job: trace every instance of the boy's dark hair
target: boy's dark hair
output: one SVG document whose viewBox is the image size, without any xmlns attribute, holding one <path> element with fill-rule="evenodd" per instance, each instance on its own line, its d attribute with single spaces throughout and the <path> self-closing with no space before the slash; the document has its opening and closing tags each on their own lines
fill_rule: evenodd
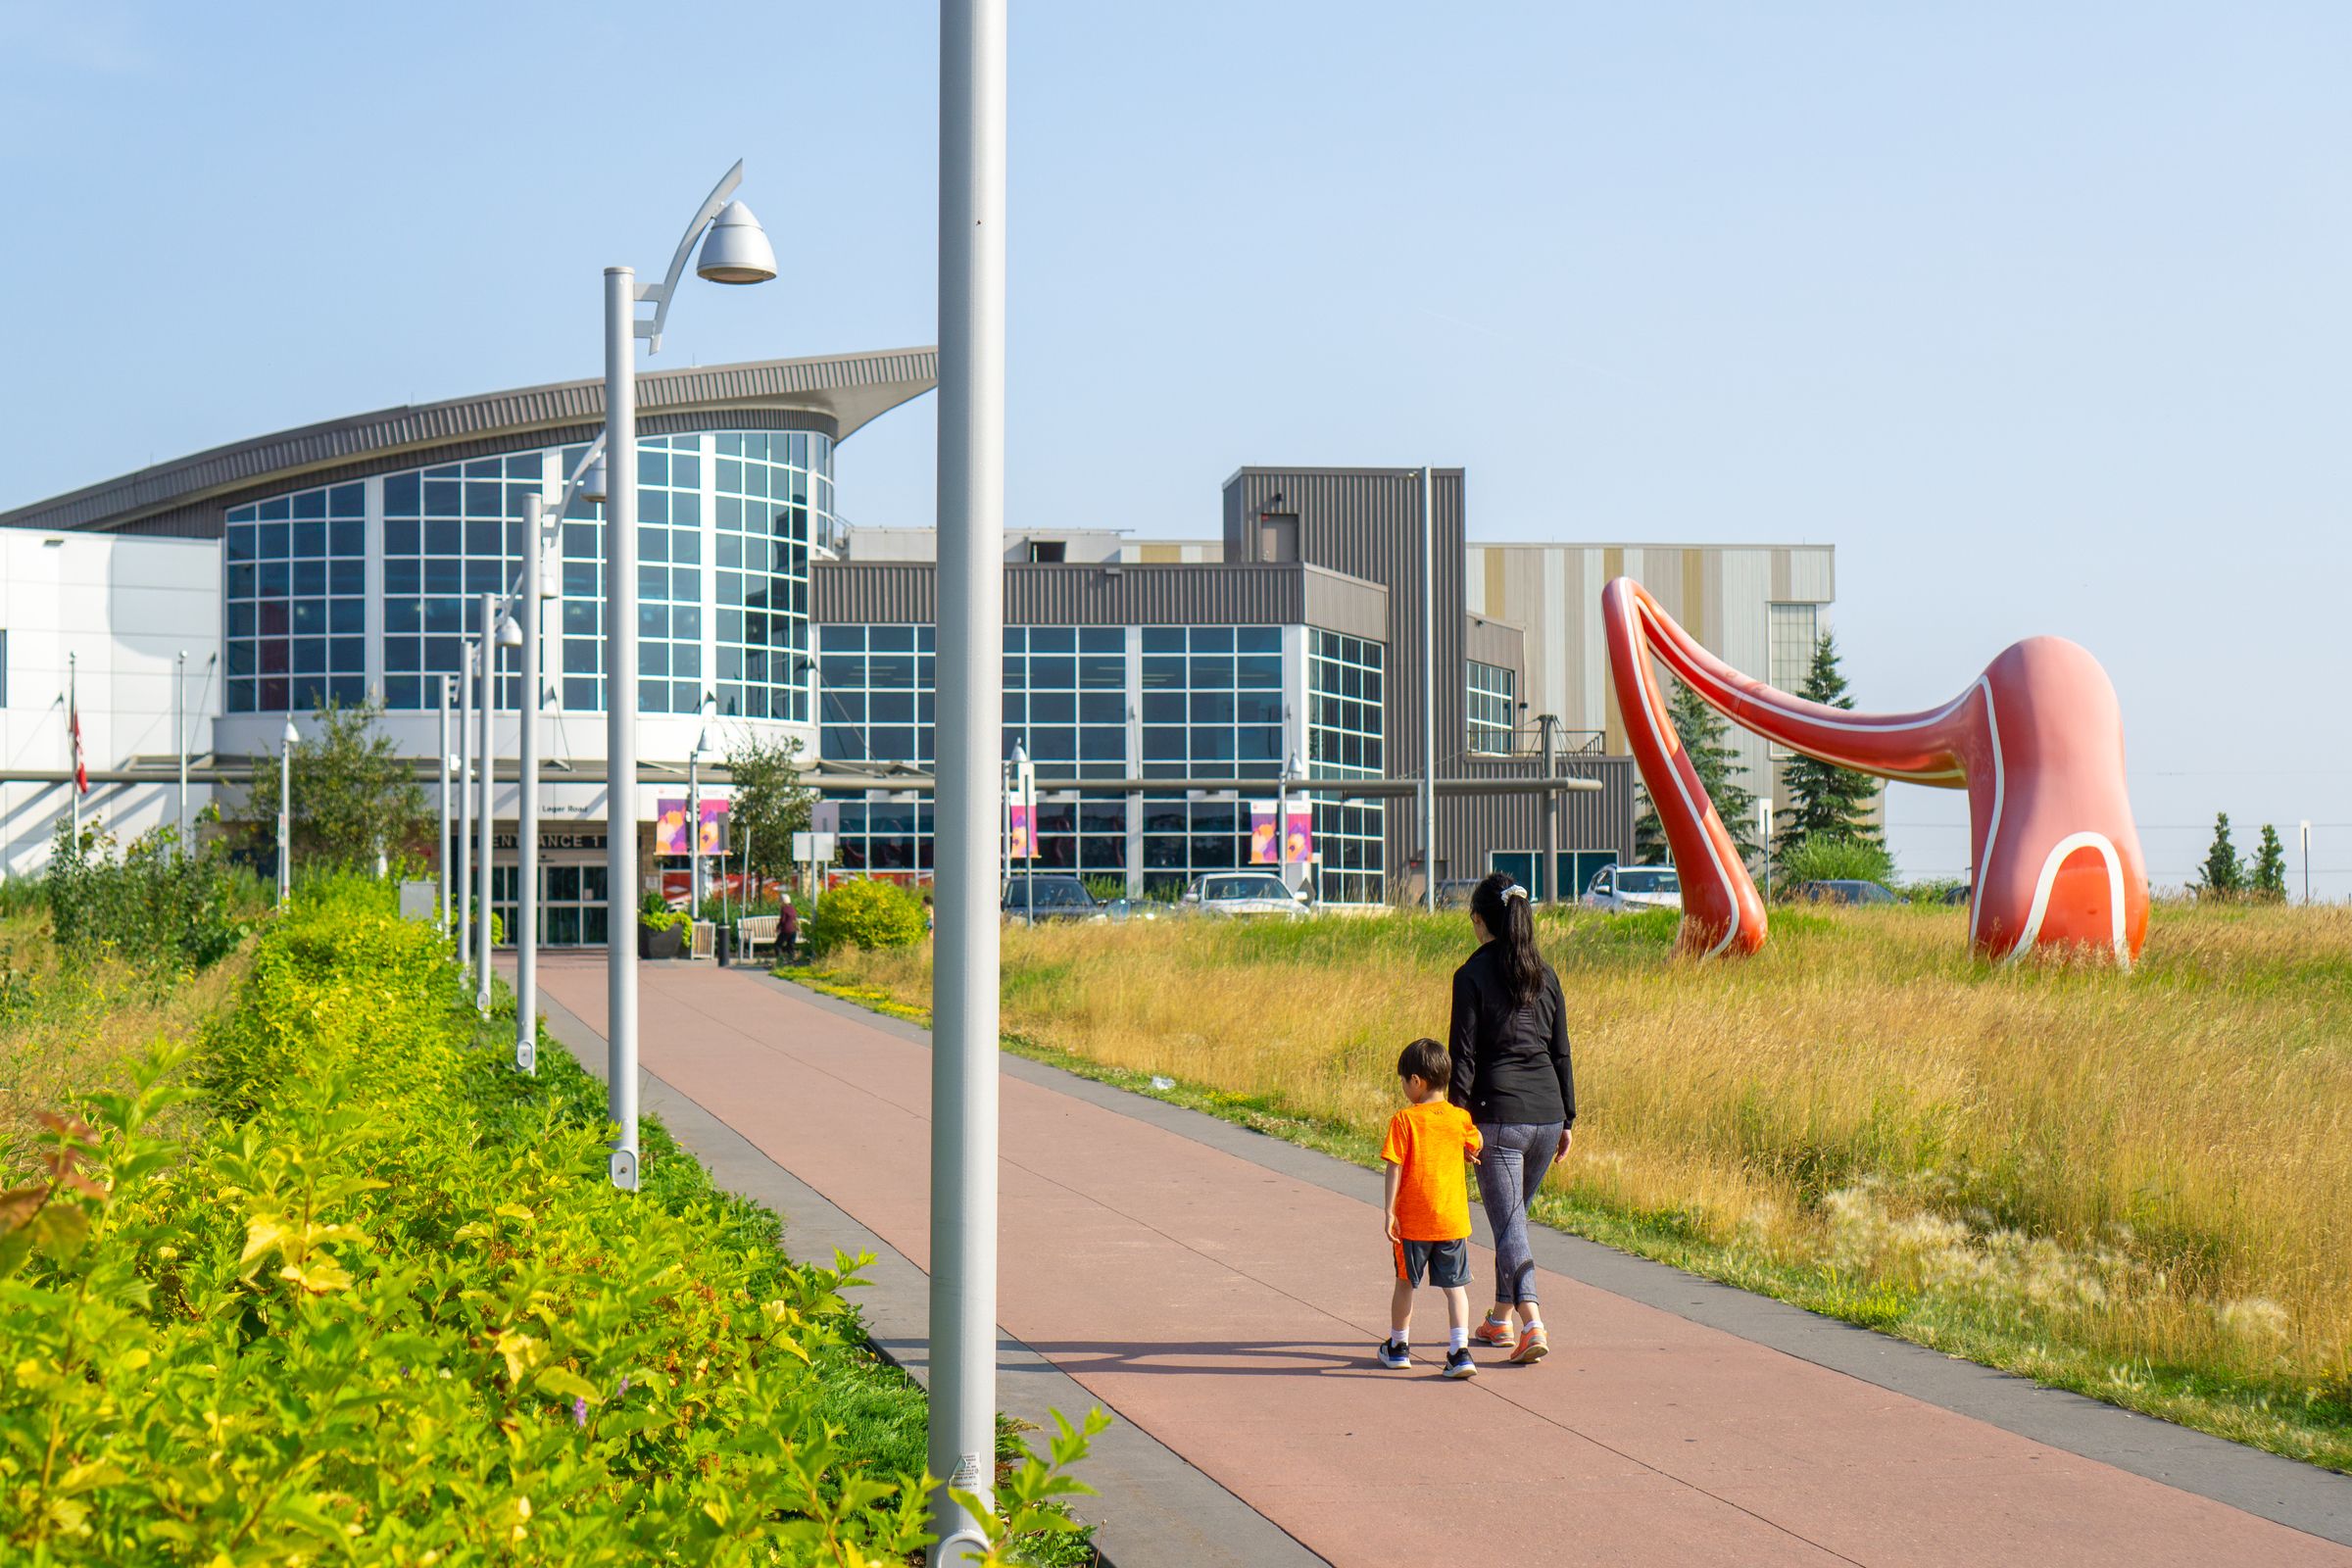
<svg viewBox="0 0 2352 1568">
<path fill-rule="evenodd" d="M 1404 1048 L 1397 1061 L 1398 1078 L 1417 1077 L 1433 1087 L 1444 1088 L 1450 1081 L 1450 1058 L 1446 1047 L 1432 1038 L 1423 1037 L 1414 1041 Z"/>
</svg>

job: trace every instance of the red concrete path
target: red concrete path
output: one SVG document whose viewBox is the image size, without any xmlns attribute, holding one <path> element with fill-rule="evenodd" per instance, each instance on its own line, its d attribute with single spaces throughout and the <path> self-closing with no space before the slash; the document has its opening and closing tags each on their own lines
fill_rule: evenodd
<svg viewBox="0 0 2352 1568">
<path fill-rule="evenodd" d="M 1367 1350 L 1385 1325 L 1388 1257 L 1377 1209 L 1054 1090 L 1007 1077 L 1003 1082 L 1001 1326 L 1327 1559 L 1346 1568 L 1465 1560 L 1613 1564 L 2329 1564 L 2352 1568 L 2352 1550 L 1548 1273 L 1540 1281 L 1556 1348 L 1541 1368 L 1492 1367 L 1468 1385 L 1372 1367 Z M 747 974 L 651 965 L 642 970 L 641 1061 L 921 1266 L 927 1250 L 928 1051 L 882 1030 L 795 999 Z M 601 1032 L 606 1014 L 602 964 L 550 956 L 540 971 L 548 994 Z M 1442 1343 L 1442 1308 L 1429 1294 L 1416 1313 L 1419 1339 Z"/>
</svg>

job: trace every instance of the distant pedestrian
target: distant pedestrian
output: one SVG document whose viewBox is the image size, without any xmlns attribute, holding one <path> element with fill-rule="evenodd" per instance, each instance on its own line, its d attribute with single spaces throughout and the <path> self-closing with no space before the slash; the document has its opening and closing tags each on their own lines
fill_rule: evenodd
<svg viewBox="0 0 2352 1568">
<path fill-rule="evenodd" d="M 1400 1054 L 1397 1070 L 1408 1105 L 1392 1116 L 1381 1154 L 1386 1170 L 1385 1223 L 1395 1261 L 1390 1335 L 1375 1349 L 1382 1366 L 1400 1369 L 1410 1364 L 1408 1346 L 1413 1291 L 1424 1277 L 1446 1297 L 1449 1344 L 1443 1376 L 1467 1379 L 1478 1371 L 1468 1349 L 1469 1222 L 1463 1161 L 1478 1159 L 1482 1137 L 1467 1113 L 1445 1099 L 1449 1073 L 1447 1052 L 1433 1039 L 1414 1040 Z"/>
<path fill-rule="evenodd" d="M 1487 1150 L 1477 1168 L 1482 1198 L 1494 1238 L 1496 1279 L 1494 1306 L 1471 1338 L 1482 1345 L 1511 1348 L 1510 1360 L 1527 1365 L 1548 1353 L 1528 1232 L 1528 1207 L 1550 1166 L 1571 1148 L 1576 1107 L 1563 996 L 1556 976 L 1538 952 L 1527 893 L 1505 873 L 1495 872 L 1478 883 L 1470 899 L 1471 922 L 1480 946 L 1452 978 L 1449 1101 L 1473 1116 Z"/>
<path fill-rule="evenodd" d="M 788 961 L 797 961 L 800 939 L 800 922 L 798 912 L 789 894 L 782 896 L 779 912 L 778 937 Z"/>
</svg>

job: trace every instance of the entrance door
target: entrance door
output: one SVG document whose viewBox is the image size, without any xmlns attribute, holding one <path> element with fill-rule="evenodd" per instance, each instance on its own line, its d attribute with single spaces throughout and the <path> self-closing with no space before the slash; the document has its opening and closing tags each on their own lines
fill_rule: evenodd
<svg viewBox="0 0 2352 1568">
<path fill-rule="evenodd" d="M 609 883 L 607 866 L 601 858 L 591 863 L 545 863 L 540 865 L 539 941 L 544 948 L 603 946 L 607 940 L 608 912 L 605 901 Z M 511 934 L 520 916 L 517 905 L 518 868 L 513 864 L 493 866 L 493 905 Z"/>
</svg>

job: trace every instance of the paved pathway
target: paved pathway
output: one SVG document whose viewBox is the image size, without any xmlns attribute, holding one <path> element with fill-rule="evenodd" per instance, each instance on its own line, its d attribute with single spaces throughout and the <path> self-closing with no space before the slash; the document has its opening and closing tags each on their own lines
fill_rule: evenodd
<svg viewBox="0 0 2352 1568">
<path fill-rule="evenodd" d="M 1119 1109 L 1118 1097 L 1039 1071 L 1007 1072 L 1003 1087 L 1001 1324 L 1122 1418 L 1150 1434 L 1321 1557 L 1347 1568 L 1454 1560 L 1616 1564 L 2352 1564 L 2347 1547 L 1551 1272 L 1541 1277 L 1555 1353 L 1537 1369 L 1494 1365 L 1467 1385 L 1441 1381 L 1426 1355 L 1411 1373 L 1377 1370 L 1367 1352 L 1386 1321 L 1386 1250 L 1376 1206 Z M 642 970 L 641 1064 L 919 1266 L 927 1248 L 928 1051 L 907 1033 L 749 972 L 651 964 Z M 602 960 L 551 955 L 541 965 L 547 998 L 601 1033 L 605 1011 Z M 1424 1347 L 1443 1331 L 1434 1295 L 1416 1313 Z"/>
</svg>

